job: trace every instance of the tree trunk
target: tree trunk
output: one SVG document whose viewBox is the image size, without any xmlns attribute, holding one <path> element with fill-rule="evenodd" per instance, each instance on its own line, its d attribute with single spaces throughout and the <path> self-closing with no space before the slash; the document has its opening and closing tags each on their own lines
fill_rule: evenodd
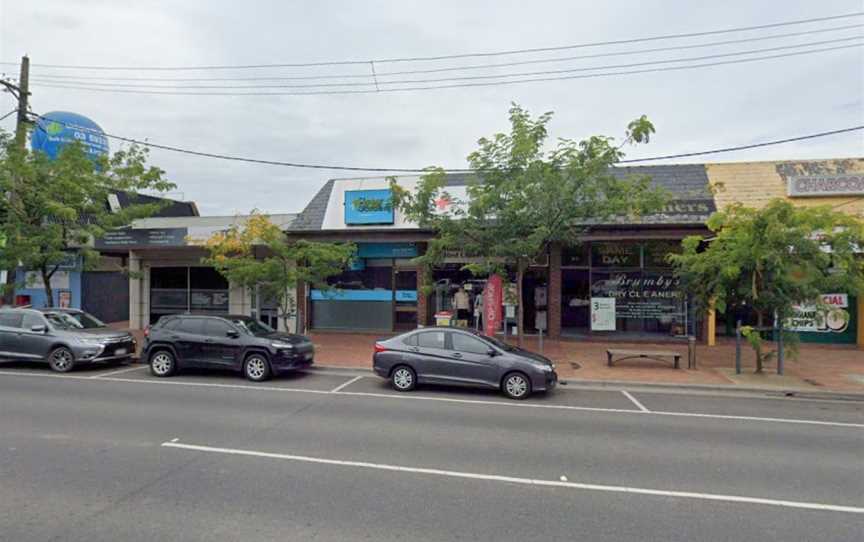
<svg viewBox="0 0 864 542">
<path fill-rule="evenodd" d="M 54 303 L 53 300 L 53 290 L 51 284 L 51 280 L 53 273 L 49 273 L 46 267 L 43 266 L 40 270 L 40 273 L 43 281 L 44 289 L 46 296 L 46 307 L 52 307 Z"/>
<path fill-rule="evenodd" d="M 517 265 L 517 319 L 518 341 L 518 345 L 522 348 L 524 341 L 524 313 L 523 290 L 523 286 L 525 266 L 524 260 L 520 258 Z"/>
<path fill-rule="evenodd" d="M 758 340 L 754 343 L 758 346 L 755 347 L 756 357 L 756 374 L 761 374 L 763 371 L 763 360 L 761 344 L 761 337 L 760 335 L 763 324 L 763 315 L 762 311 L 757 311 L 757 327 L 760 331 L 756 331 Z"/>
</svg>

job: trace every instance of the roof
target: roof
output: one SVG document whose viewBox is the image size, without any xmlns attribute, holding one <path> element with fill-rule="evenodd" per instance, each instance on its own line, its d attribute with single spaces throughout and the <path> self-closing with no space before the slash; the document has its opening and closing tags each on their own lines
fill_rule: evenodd
<svg viewBox="0 0 864 542">
<path fill-rule="evenodd" d="M 182 217 L 199 216 L 199 212 L 194 202 L 187 202 L 154 196 L 124 192 L 115 192 L 122 209 L 133 205 L 149 204 L 161 202 L 167 202 L 166 206 L 154 215 L 158 217 Z"/>
<path fill-rule="evenodd" d="M 637 221 L 629 220 L 628 224 L 704 224 L 710 214 L 716 210 L 704 163 L 673 165 L 618 167 L 613 168 L 613 172 L 617 178 L 624 178 L 634 175 L 649 175 L 654 186 L 663 188 L 671 193 L 672 201 L 664 212 L 644 217 Z M 297 218 L 288 230 L 294 232 L 322 230 L 330 197 L 336 182 L 361 182 L 366 179 L 331 179 L 323 186 Z M 446 178 L 445 186 L 466 186 L 475 175 L 471 173 L 449 173 Z"/>
</svg>

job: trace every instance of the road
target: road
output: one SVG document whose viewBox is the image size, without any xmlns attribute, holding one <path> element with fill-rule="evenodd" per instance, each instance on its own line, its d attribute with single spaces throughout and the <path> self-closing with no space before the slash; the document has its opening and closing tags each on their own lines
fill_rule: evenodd
<svg viewBox="0 0 864 542">
<path fill-rule="evenodd" d="M 185 374 L 168 379 L 154 379 L 143 366 L 79 370 L 69 375 L 55 375 L 38 366 L 0 364 L 0 537 L 1 541 L 304 540 L 546 540 L 712 540 L 859 540 L 864 528 L 864 404 L 858 402 L 566 388 L 522 402 L 508 401 L 493 393 L 447 389 L 425 389 L 398 395 L 370 373 L 315 371 L 258 385 L 229 374 Z"/>
</svg>

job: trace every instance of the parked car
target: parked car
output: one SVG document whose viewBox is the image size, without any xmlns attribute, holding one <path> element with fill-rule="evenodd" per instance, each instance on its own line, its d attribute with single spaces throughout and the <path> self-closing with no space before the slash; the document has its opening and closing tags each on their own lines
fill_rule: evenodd
<svg viewBox="0 0 864 542">
<path fill-rule="evenodd" d="M 554 363 L 547 358 L 470 330 L 445 327 L 435 327 L 416 330 L 389 339 L 376 342 L 373 363 L 375 373 L 390 380 L 395 390 L 403 392 L 413 390 L 417 384 L 440 384 L 470 386 L 501 390 L 504 394 L 513 399 L 525 399 L 533 392 L 547 391 L 554 388 L 558 381 Z"/>
<path fill-rule="evenodd" d="M 84 327 L 99 320 L 78 310 L 80 320 L 63 309 L 12 309 L 0 309 L 0 359 L 26 361 L 46 361 L 53 370 L 59 372 L 69 372 L 75 365 L 103 362 L 129 362 L 137 349 L 136 341 L 130 333 L 111 329 L 105 326 Z"/>
<path fill-rule="evenodd" d="M 253 318 L 245 316 L 211 316 L 177 315 L 164 317 L 146 331 L 142 359 L 148 360 L 153 375 L 160 377 L 171 376 L 181 369 L 189 367 L 197 367 L 229 369 L 242 372 L 247 379 L 257 382 L 267 380 L 272 375 L 277 375 L 308 367 L 314 363 L 314 346 L 306 336 L 278 332 Z"/>
<path fill-rule="evenodd" d="M 94 316 L 80 309 L 66 308 L 43 308 L 38 310 L 44 313 L 57 313 L 69 316 L 76 320 L 84 329 L 108 329 L 107 325 Z"/>
</svg>

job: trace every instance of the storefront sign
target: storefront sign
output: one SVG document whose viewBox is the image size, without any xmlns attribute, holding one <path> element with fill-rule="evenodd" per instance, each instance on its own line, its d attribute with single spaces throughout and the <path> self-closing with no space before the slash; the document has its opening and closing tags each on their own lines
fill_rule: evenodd
<svg viewBox="0 0 864 542">
<path fill-rule="evenodd" d="M 790 176 L 788 180 L 788 195 L 800 197 L 815 196 L 850 195 L 864 195 L 864 174 L 839 174 L 834 175 Z"/>
<path fill-rule="evenodd" d="M 155 229 L 125 229 L 106 232 L 104 236 L 95 241 L 95 248 L 99 250 L 122 249 L 154 248 L 159 247 L 176 247 L 185 246 L 188 233 L 187 228 L 159 228 Z"/>
<path fill-rule="evenodd" d="M 680 288 L 680 279 L 670 275 L 644 275 L 638 272 L 631 273 L 620 273 L 608 275 L 609 279 L 597 280 L 592 284 L 592 294 L 616 299 L 616 317 L 628 319 L 664 319 L 680 316 L 683 309 L 682 305 L 685 298 L 684 293 Z"/>
<path fill-rule="evenodd" d="M 591 297 L 591 331 L 614 331 L 616 328 L 616 299 L 613 297 Z"/>
<path fill-rule="evenodd" d="M 493 336 L 500 326 L 502 321 L 503 283 L 501 276 L 497 275 L 491 275 L 487 281 L 483 296 L 484 333 L 489 336 Z"/>
<path fill-rule="evenodd" d="M 359 225 L 382 224 L 392 225 L 394 221 L 394 211 L 392 199 L 392 193 L 390 189 L 380 189 L 376 190 L 345 191 L 345 209 L 344 220 L 346 225 Z"/>
<path fill-rule="evenodd" d="M 797 332 L 820 333 L 843 333 L 848 329 L 850 320 L 848 295 L 844 294 L 827 294 L 821 296 L 822 307 L 813 304 L 797 305 L 793 306 L 793 315 L 786 322 L 786 329 Z"/>
<path fill-rule="evenodd" d="M 61 308 L 71 308 L 71 303 L 72 295 L 71 291 L 60 291 L 58 294 L 58 306 Z"/>
<path fill-rule="evenodd" d="M 618 243 L 592 243 L 591 249 L 593 266 L 598 267 L 640 267 L 641 263 L 640 258 L 640 246 L 636 244 Z"/>
<path fill-rule="evenodd" d="M 412 258 L 418 256 L 418 250 L 416 244 L 412 243 L 359 243 L 357 246 L 357 256 L 360 258 Z"/>
</svg>

